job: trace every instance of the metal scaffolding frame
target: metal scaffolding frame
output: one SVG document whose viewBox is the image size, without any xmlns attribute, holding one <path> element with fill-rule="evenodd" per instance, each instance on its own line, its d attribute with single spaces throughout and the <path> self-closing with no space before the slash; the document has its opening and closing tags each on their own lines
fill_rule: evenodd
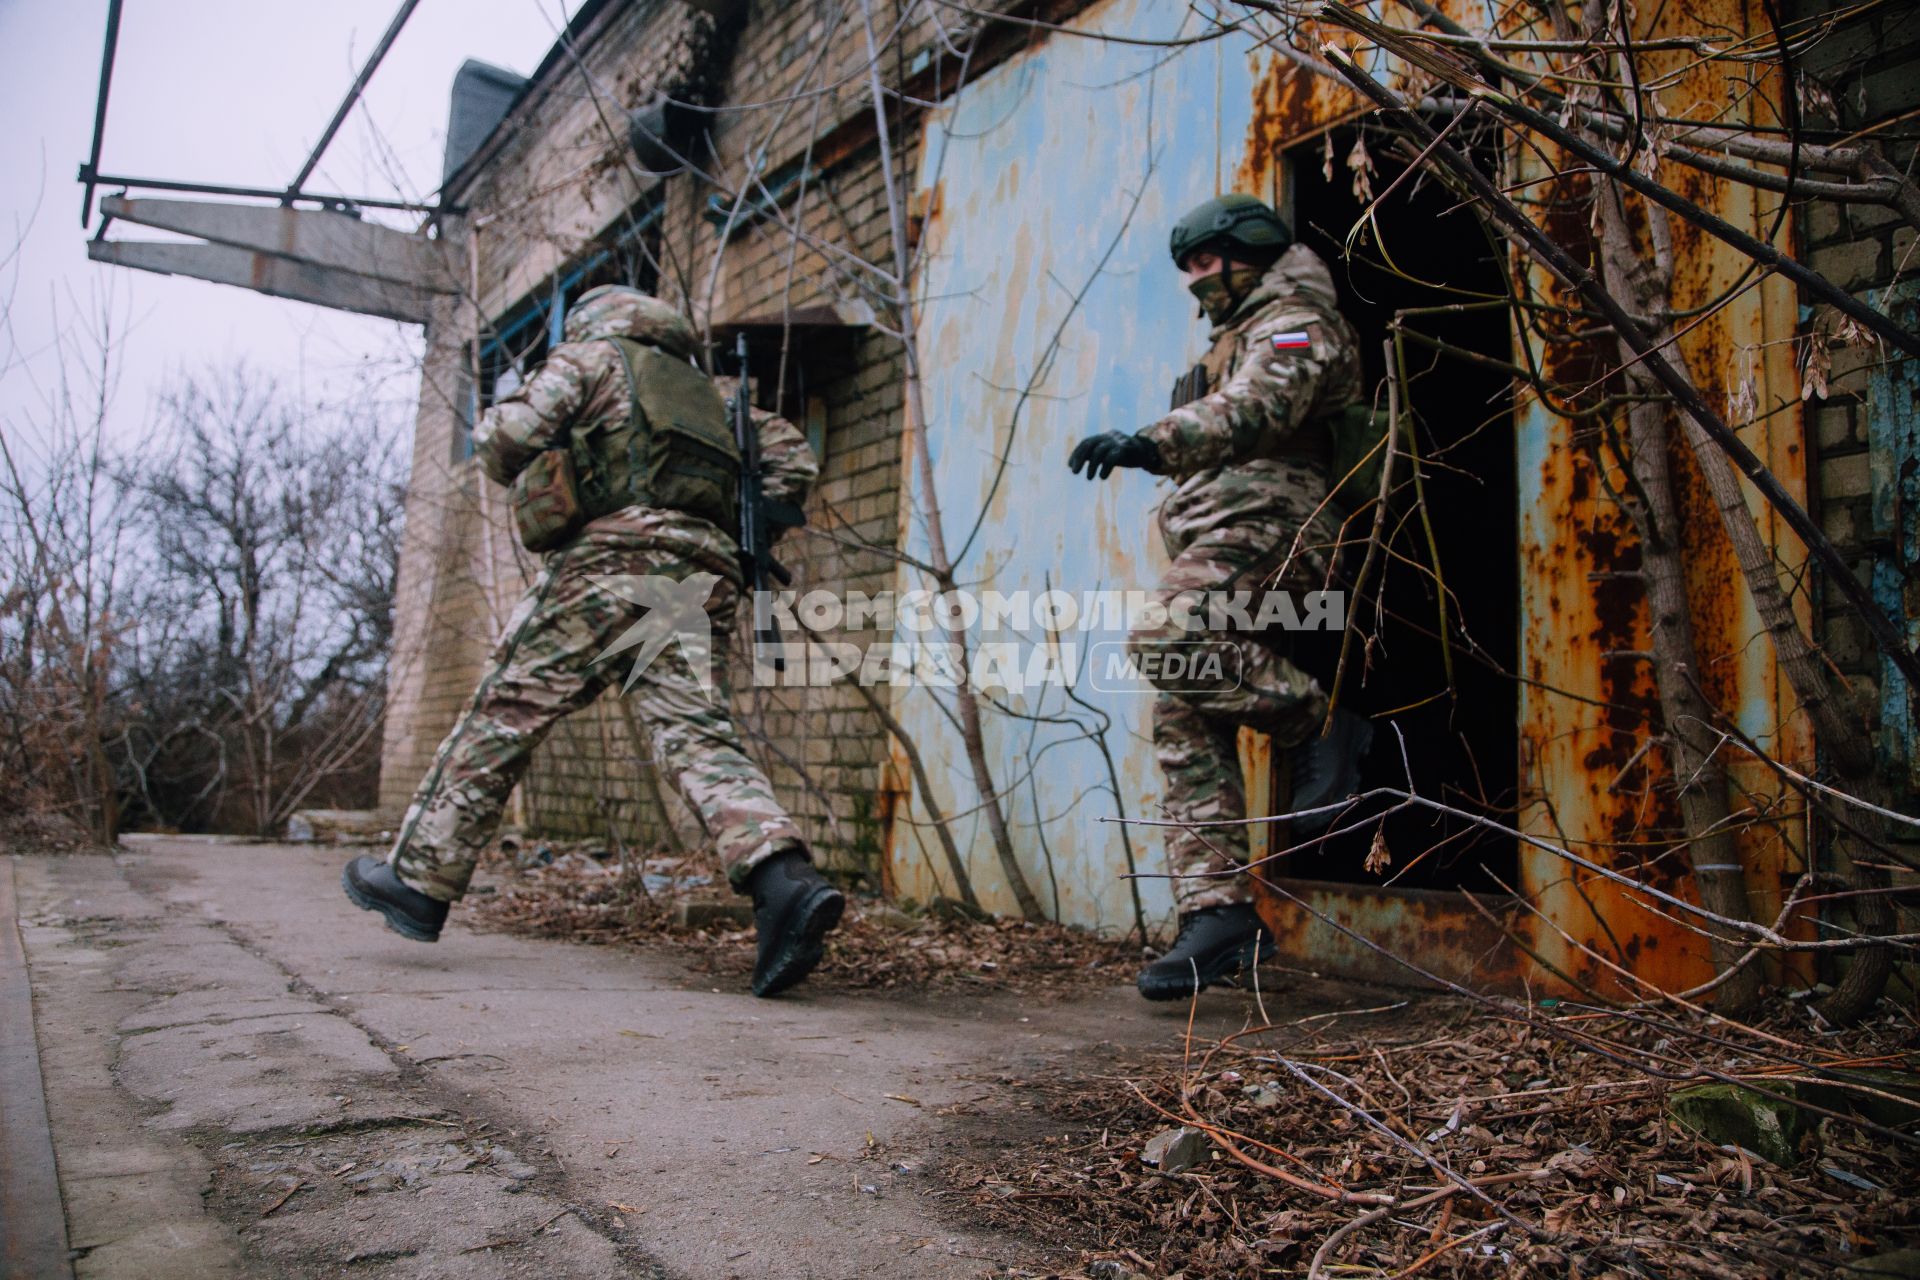
<svg viewBox="0 0 1920 1280">
<path fill-rule="evenodd" d="M 98 172 L 119 35 L 122 0 L 110 0 L 106 25 L 92 139 L 88 159 L 79 167 L 78 180 L 84 186 L 82 228 L 91 223 L 97 187 L 114 186 L 125 192 L 140 189 L 278 200 L 285 207 L 303 201 L 333 212 L 351 213 L 364 207 L 436 215 L 455 211 L 443 205 L 382 198 L 306 194 L 305 186 L 420 1 L 404 0 L 363 66 L 294 180 L 284 189 L 104 175 Z M 112 216 L 103 220 L 98 232 L 103 234 Z"/>
</svg>

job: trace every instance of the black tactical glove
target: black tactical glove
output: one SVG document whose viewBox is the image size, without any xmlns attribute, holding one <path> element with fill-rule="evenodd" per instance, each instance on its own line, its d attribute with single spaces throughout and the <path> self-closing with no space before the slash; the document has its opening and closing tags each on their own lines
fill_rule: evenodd
<svg viewBox="0 0 1920 1280">
<path fill-rule="evenodd" d="M 1070 470 L 1077 474 L 1083 473 L 1090 479 L 1105 479 L 1118 467 L 1143 468 L 1157 473 L 1161 465 L 1160 451 L 1154 442 L 1142 436 L 1120 432 L 1108 432 L 1084 438 L 1074 449 L 1069 459 Z"/>
</svg>

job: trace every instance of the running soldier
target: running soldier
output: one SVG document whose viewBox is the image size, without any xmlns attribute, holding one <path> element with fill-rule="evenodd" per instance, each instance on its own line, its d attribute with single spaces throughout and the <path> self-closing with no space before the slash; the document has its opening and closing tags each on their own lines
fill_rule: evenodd
<svg viewBox="0 0 1920 1280">
<path fill-rule="evenodd" d="M 543 570 L 510 618 L 488 671 L 418 789 L 390 855 L 356 857 L 342 873 L 347 896 L 408 938 L 437 941 L 451 904 L 461 897 L 535 748 L 561 718 L 591 703 L 608 685 L 626 676 L 636 720 L 650 735 L 654 759 L 698 815 L 735 890 L 752 896 L 759 944 L 752 991 L 768 997 L 803 979 L 822 957 L 824 936 L 838 924 L 845 898 L 816 872 L 801 832 L 776 800 L 767 776 L 744 754 L 728 714 L 726 640 L 731 634 L 744 580 L 736 543 L 739 455 L 719 390 L 690 362 L 698 343 L 689 322 L 673 307 L 629 287 L 604 285 L 583 295 L 565 316 L 562 342 L 527 382 L 487 411 L 475 430 L 475 452 L 490 479 L 513 486 L 511 501 L 523 543 L 545 552 Z M 763 495 L 769 510 L 797 510 L 818 470 L 803 436 L 784 420 L 755 408 Z"/>
<path fill-rule="evenodd" d="M 1319 682 L 1290 662 L 1290 632 L 1237 629 L 1222 637 L 1237 657 L 1211 685 L 1186 674 L 1175 687 L 1161 674 L 1180 665 L 1153 660 L 1196 638 L 1177 619 L 1209 616 L 1207 600 L 1276 588 L 1294 591 L 1324 587 L 1340 518 L 1329 501 L 1332 421 L 1361 398 L 1361 369 L 1355 334 L 1340 314 L 1330 271 L 1269 206 L 1250 196 L 1231 194 L 1201 204 L 1174 225 L 1170 245 L 1173 261 L 1213 325 L 1209 354 L 1176 388 L 1171 413 L 1136 433 L 1110 432 L 1088 437 L 1074 448 L 1068 465 L 1093 480 L 1128 466 L 1171 477 L 1178 486 L 1158 511 L 1162 537 L 1172 564 L 1153 596 L 1161 622 L 1136 628 L 1128 642 L 1142 670 L 1161 687 L 1154 704 L 1153 733 L 1168 815 L 1178 823 L 1242 819 L 1247 810 L 1236 742 L 1239 726 L 1257 728 L 1290 752 L 1293 810 L 1323 806 L 1353 792 L 1372 726 L 1342 709 L 1322 736 L 1329 700 Z M 1169 828 L 1168 851 L 1181 921 L 1173 948 L 1138 974 L 1138 989 L 1148 999 L 1178 999 L 1237 975 L 1272 952 L 1253 907 L 1245 866 L 1250 851 L 1245 827 Z M 1317 829 L 1308 819 L 1294 823 L 1296 835 Z"/>
</svg>

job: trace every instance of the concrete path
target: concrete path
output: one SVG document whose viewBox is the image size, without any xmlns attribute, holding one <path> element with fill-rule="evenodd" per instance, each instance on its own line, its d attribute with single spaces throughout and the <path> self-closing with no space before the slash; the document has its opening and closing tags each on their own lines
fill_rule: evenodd
<svg viewBox="0 0 1920 1280">
<path fill-rule="evenodd" d="M 12 866 L 0 861 L 0 1276 L 32 1276 L 50 1280 L 71 1276 L 69 1253 L 34 1028 L 33 999 L 23 948 L 16 925 Z"/>
<path fill-rule="evenodd" d="M 928 1168 L 990 1126 L 1021 1130 L 1018 1079 L 1050 1071 L 1103 1070 L 1117 1051 L 1173 1044 L 1188 1010 L 1147 1005 L 1125 988 L 1071 1001 L 795 993 L 763 1002 L 655 955 L 468 933 L 455 920 L 438 946 L 407 943 L 346 903 L 337 882 L 349 850 L 156 838 L 132 841 L 118 857 L 14 858 L 15 897 L 31 975 L 41 1062 L 75 1275 L 82 1277 L 339 1276 L 977 1277 L 1008 1266 L 1045 1270 L 1065 1257 L 969 1224 L 962 1201 L 937 1196 Z M 1239 993 L 1207 994 L 1200 1031 L 1215 1035 L 1244 1024 L 1251 1002 Z"/>
</svg>

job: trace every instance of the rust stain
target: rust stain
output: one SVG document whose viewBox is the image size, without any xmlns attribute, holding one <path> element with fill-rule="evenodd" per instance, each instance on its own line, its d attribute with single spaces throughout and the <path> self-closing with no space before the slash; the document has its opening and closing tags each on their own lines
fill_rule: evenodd
<svg viewBox="0 0 1920 1280">
<path fill-rule="evenodd" d="M 1649 646 L 1640 546 L 1630 522 L 1612 496 L 1624 484 L 1624 467 L 1598 424 L 1530 404 L 1522 407 L 1523 454 L 1534 464 L 1531 477 L 1523 477 L 1522 625 L 1528 677 L 1538 683 L 1523 696 L 1523 828 L 1547 842 L 1565 842 L 1589 860 L 1680 893 L 1684 874 L 1670 844 L 1679 820 L 1670 796 L 1660 790 L 1665 760 L 1646 746 L 1659 725 L 1659 702 L 1651 668 L 1641 655 Z M 1614 989 L 1605 967 L 1579 949 L 1584 945 L 1663 983 L 1677 964 L 1686 973 L 1685 951 L 1648 930 L 1653 919 L 1629 903 L 1611 882 L 1531 845 L 1521 853 L 1521 887 L 1574 942 L 1537 920 L 1523 922 L 1533 948 L 1560 970 L 1591 986 Z M 1535 356 L 1549 380 L 1561 386 L 1591 388 L 1588 400 L 1622 389 L 1611 349 L 1601 341 L 1577 339 L 1564 320 L 1555 320 L 1535 343 Z M 1587 179 L 1574 174 L 1543 184 L 1543 222 L 1556 239 L 1590 254 Z M 1536 272 L 1534 286 L 1545 301 L 1572 306 L 1577 302 L 1556 282 Z M 1565 985 L 1544 971 L 1532 978 L 1551 990 Z"/>
<path fill-rule="evenodd" d="M 944 183 L 936 182 L 932 187 L 920 189 L 911 196 L 908 203 L 907 220 L 907 238 L 910 251 L 917 250 L 930 223 L 938 225 L 942 210 Z"/>
<path fill-rule="evenodd" d="M 881 893 L 889 899 L 897 895 L 899 884 L 895 863 L 899 813 L 910 802 L 911 788 L 909 781 L 911 767 L 900 741 L 889 736 L 890 757 L 883 767 L 877 798 L 876 820 L 879 828 Z"/>
<path fill-rule="evenodd" d="M 1565 841 L 1589 860 L 1677 892 L 1682 878 L 1669 842 L 1679 823 L 1671 797 L 1661 788 L 1665 759 L 1646 745 L 1659 724 L 1659 704 L 1651 668 L 1641 655 L 1649 646 L 1645 596 L 1639 580 L 1641 550 L 1630 522 L 1611 497 L 1624 480 L 1621 461 L 1591 424 L 1536 411 L 1528 427 L 1545 433 L 1523 552 L 1523 624 L 1531 675 L 1549 689 L 1529 695 L 1524 728 L 1541 776 L 1530 780 L 1532 833 L 1554 843 Z M 1570 944 L 1544 923 L 1528 920 L 1534 948 L 1583 984 L 1612 990 L 1604 966 L 1579 949 L 1587 946 L 1665 986 L 1676 963 L 1689 983 L 1684 949 L 1667 945 L 1649 929 L 1654 919 L 1631 905 L 1613 883 L 1534 846 L 1522 851 L 1522 889 L 1577 941 Z M 1614 390 L 1609 353 L 1596 343 L 1549 344 L 1539 354 L 1549 375 L 1563 384 Z M 1574 198 L 1557 208 L 1555 234 L 1581 244 L 1586 226 Z M 1563 985 L 1550 972 L 1535 977 L 1550 988 Z"/>
<path fill-rule="evenodd" d="M 1592 708 L 1550 693 L 1528 696 L 1523 720 L 1535 777 L 1527 780 L 1527 827 L 1542 838 L 1592 842 L 1588 856 L 1688 898 L 1692 891 L 1674 806 L 1665 791 L 1667 760 L 1657 749 L 1642 756 L 1611 791 L 1607 785 L 1661 722 L 1649 665 L 1641 660 L 1604 659 L 1605 651 L 1648 648 L 1642 588 L 1630 577 L 1594 576 L 1583 591 L 1578 577 L 1630 573 L 1638 564 L 1637 540 L 1615 505 L 1590 482 L 1618 461 L 1568 419 L 1535 412 L 1530 424 L 1547 434 L 1522 558 L 1529 675 L 1603 704 Z M 1676 422 L 1672 456 L 1701 686 L 1709 698 L 1759 737 L 1774 737 L 1782 720 L 1779 683 L 1716 507 Z M 1646 980 L 1674 990 L 1711 974 L 1704 941 L 1673 921 L 1654 915 L 1606 882 L 1570 876 L 1563 861 L 1532 849 L 1523 858 L 1523 886 L 1578 942 L 1611 955 Z M 1766 313 L 1760 288 L 1686 331 L 1677 349 L 1698 386 L 1722 397 L 1744 351 L 1768 351 L 1791 331 L 1791 304 Z M 1719 243 L 1676 219 L 1671 227 L 1677 309 L 1703 306 L 1737 283 L 1747 264 Z M 1778 908 L 1780 872 L 1798 865 L 1799 819 L 1790 813 L 1778 822 L 1757 825 L 1741 841 L 1757 908 Z M 1748 191 L 1664 162 L 1658 176 L 1694 201 L 1759 232 L 1767 229 Z M 1748 432 L 1753 445 L 1803 483 L 1804 457 L 1797 405 L 1790 404 Z M 1563 242 L 1583 244 L 1585 187 L 1555 183 L 1544 223 Z M 1616 981 L 1545 927 L 1533 928 L 1534 945 L 1584 981 L 1619 990 Z M 1577 354 L 1548 344 L 1538 353 L 1557 379 L 1582 385 L 1595 381 L 1611 353 Z M 1695 100 L 1724 98 L 1724 71 L 1705 65 L 1685 75 L 1671 92 Z M 1744 792 L 1770 804 L 1778 787 L 1748 768 L 1737 779 Z M 1674 34 L 1717 16 L 1667 13 L 1652 35 Z M 1739 8 L 1710 3 L 1734 28 L 1744 25 Z M 1805 733 L 1787 732 L 1778 737 L 1790 759 Z M 1528 160 L 1530 176 L 1542 176 L 1550 158 Z M 1533 282 L 1551 298 L 1556 287 L 1536 270 Z M 1790 564 L 1804 557 L 1797 547 L 1780 547 Z"/>
<path fill-rule="evenodd" d="M 1522 402 L 1522 617 L 1525 690 L 1521 718 L 1521 827 L 1686 899 L 1692 892 L 1665 753 L 1648 745 L 1662 726 L 1649 642 L 1638 538 L 1610 492 L 1622 478 L 1621 461 L 1597 424 Z M 1672 455 L 1702 687 L 1709 698 L 1789 760 L 1810 760 L 1812 744 L 1759 629 L 1717 508 L 1676 422 Z M 1652 913 L 1626 892 L 1544 850 L 1527 847 L 1522 852 L 1519 890 L 1553 920 L 1552 927 L 1518 914 L 1506 926 L 1555 967 L 1602 991 L 1622 991 L 1622 983 L 1580 949 L 1590 947 L 1658 986 L 1677 991 L 1712 974 L 1705 941 L 1674 921 Z M 1456 894 L 1277 881 L 1312 906 L 1383 946 L 1454 979 L 1509 986 L 1524 977 L 1539 992 L 1566 988 Z M 1792 292 L 1768 281 L 1686 332 L 1678 351 L 1699 387 L 1726 403 L 1726 388 L 1753 367 L 1763 418 L 1744 433 L 1787 483 L 1805 492 L 1804 437 L 1786 342 L 1796 321 Z M 1274 196 L 1283 186 L 1282 152 L 1356 113 L 1350 93 L 1275 57 L 1256 78 L 1244 159 L 1235 174 L 1236 189 Z M 1407 982 L 1412 974 L 1319 921 L 1265 884 L 1256 884 L 1256 899 L 1284 954 L 1317 969 Z M 1763 770 L 1736 764 L 1736 787 L 1780 814 L 1742 836 L 1756 909 L 1768 915 L 1779 908 L 1781 879 L 1802 867 L 1802 821 Z M 1700 307 L 1739 282 L 1745 260 L 1677 219 L 1671 227 L 1677 307 Z M 1559 240 L 1588 253 L 1589 184 L 1578 174 L 1549 177 L 1552 156 L 1525 155 L 1521 178 L 1550 178 L 1535 188 L 1543 224 Z M 1610 345 L 1576 341 L 1563 329 L 1548 341 L 1521 334 L 1552 381 L 1605 394 L 1621 390 Z M 1664 161 L 1658 175 L 1691 200 L 1759 233 L 1771 229 L 1770 213 L 1748 191 Z M 1709 63 L 1681 74 L 1681 55 L 1659 55 L 1648 69 L 1675 76 L 1675 100 L 1723 101 L 1729 72 Z M 1742 5 L 1708 0 L 1707 11 L 1663 11 L 1648 36 L 1682 33 L 1716 21 L 1736 31 L 1747 27 Z M 1257 738 L 1242 742 L 1251 808 L 1270 797 L 1270 757 Z M 1805 551 L 1761 511 L 1761 530 L 1788 567 L 1804 563 Z M 1572 302 L 1546 273 L 1529 268 L 1538 297 Z"/>
<path fill-rule="evenodd" d="M 1367 105 L 1354 91 L 1309 72 L 1283 57 L 1272 54 L 1256 82 L 1243 156 L 1234 178 L 1234 190 L 1259 194 L 1277 203 L 1282 181 L 1283 150 L 1366 109 Z M 1303 40 L 1311 41 L 1336 30 L 1310 22 L 1303 24 Z"/>
<path fill-rule="evenodd" d="M 1516 932 L 1521 911 L 1511 902 L 1481 899 L 1498 924 L 1479 913 L 1458 893 L 1418 889 L 1360 887 L 1255 875 L 1253 879 L 1254 902 L 1264 924 L 1273 932 L 1278 951 L 1314 970 L 1398 985 L 1426 985 L 1422 974 L 1390 957 L 1398 956 L 1443 979 L 1485 990 L 1520 990 L 1530 964 L 1507 934 Z M 1367 941 L 1363 942 L 1329 924 L 1328 918 Z"/>
<path fill-rule="evenodd" d="M 1283 799 L 1275 772 L 1272 737 L 1244 726 L 1237 733 L 1237 748 L 1245 785 L 1246 812 L 1250 815 L 1278 813 Z M 1260 823 L 1249 830 L 1249 860 L 1257 861 L 1273 851 L 1276 824 Z"/>
</svg>

